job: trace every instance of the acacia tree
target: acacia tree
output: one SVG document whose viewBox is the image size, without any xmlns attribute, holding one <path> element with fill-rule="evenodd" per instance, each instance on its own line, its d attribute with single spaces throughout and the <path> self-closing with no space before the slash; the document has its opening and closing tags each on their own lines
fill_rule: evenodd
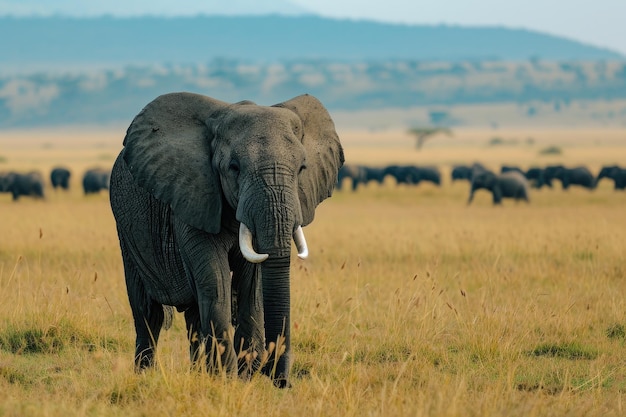
<svg viewBox="0 0 626 417">
<path fill-rule="evenodd" d="M 449 128 L 443 127 L 427 127 L 423 128 L 411 128 L 408 132 L 416 137 L 416 149 L 420 151 L 425 141 L 438 134 L 444 134 L 448 136 L 452 136 L 452 132 Z"/>
</svg>

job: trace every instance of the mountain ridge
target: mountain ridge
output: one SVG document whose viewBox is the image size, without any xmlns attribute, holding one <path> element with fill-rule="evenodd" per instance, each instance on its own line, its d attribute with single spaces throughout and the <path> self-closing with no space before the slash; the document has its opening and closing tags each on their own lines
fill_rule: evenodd
<svg viewBox="0 0 626 417">
<path fill-rule="evenodd" d="M 0 38 L 10 41 L 0 42 L 0 63 L 4 68 L 33 69 L 65 65 L 69 68 L 88 65 L 110 66 L 164 63 L 205 63 L 217 58 L 261 62 L 326 59 L 331 61 L 436 60 L 444 61 L 489 60 L 515 61 L 533 59 L 556 60 L 624 60 L 624 56 L 614 51 L 551 35 L 528 30 L 499 27 L 470 27 L 446 25 L 419 25 L 397 24 L 363 20 L 332 19 L 312 15 L 292 16 L 269 15 L 257 16 L 200 16 L 190 17 L 130 17 L 122 18 L 109 16 L 85 18 L 63 17 L 0 17 Z"/>
</svg>

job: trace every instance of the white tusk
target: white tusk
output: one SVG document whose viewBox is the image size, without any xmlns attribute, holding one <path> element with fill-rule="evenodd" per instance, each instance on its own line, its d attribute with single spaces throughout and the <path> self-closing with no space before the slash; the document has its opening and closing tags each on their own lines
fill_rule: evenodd
<svg viewBox="0 0 626 417">
<path fill-rule="evenodd" d="M 299 226 L 294 233 L 293 237 L 298 253 L 298 257 L 301 259 L 306 259 L 308 256 L 308 249 L 305 237 L 301 226 Z"/>
<path fill-rule="evenodd" d="M 252 243 L 252 233 L 244 223 L 240 223 L 239 234 L 239 243 L 240 249 L 242 254 L 246 260 L 252 263 L 260 263 L 266 260 L 270 256 L 267 254 L 258 254 L 254 249 Z"/>
</svg>

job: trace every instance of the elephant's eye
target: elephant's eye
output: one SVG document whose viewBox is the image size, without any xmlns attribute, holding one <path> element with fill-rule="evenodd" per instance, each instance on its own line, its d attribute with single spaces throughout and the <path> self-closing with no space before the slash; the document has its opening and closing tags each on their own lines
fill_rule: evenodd
<svg viewBox="0 0 626 417">
<path fill-rule="evenodd" d="M 232 160 L 229 165 L 229 170 L 230 170 L 235 173 L 239 173 L 240 169 L 239 163 L 235 160 Z"/>
<path fill-rule="evenodd" d="M 305 164 L 302 164 L 300 168 L 298 174 L 302 173 L 306 168 L 307 168 Z"/>
</svg>

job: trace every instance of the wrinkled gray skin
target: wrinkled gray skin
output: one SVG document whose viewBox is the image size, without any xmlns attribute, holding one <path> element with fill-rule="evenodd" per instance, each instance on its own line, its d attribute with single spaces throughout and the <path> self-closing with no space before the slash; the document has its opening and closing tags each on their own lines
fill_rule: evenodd
<svg viewBox="0 0 626 417">
<path fill-rule="evenodd" d="M 84 173 L 82 182 L 84 194 L 87 195 L 87 194 L 98 193 L 102 190 L 108 190 L 110 181 L 111 170 L 102 168 L 93 168 L 88 170 Z"/>
<path fill-rule="evenodd" d="M 70 170 L 64 167 L 56 167 L 51 170 L 50 176 L 51 184 L 54 189 L 60 188 L 64 190 L 69 190 L 69 182 L 71 175 Z"/>
<path fill-rule="evenodd" d="M 32 171 L 24 174 L 15 172 L 11 172 L 0 174 L 0 192 L 4 192 L 11 193 L 13 201 L 17 201 L 22 196 L 30 196 L 36 198 L 44 198 L 44 182 L 41 173 L 36 171 Z"/>
<path fill-rule="evenodd" d="M 516 171 L 510 171 L 500 174 L 496 174 L 488 170 L 475 170 L 473 174 L 471 188 L 467 205 L 471 204 L 476 190 L 481 189 L 485 189 L 491 192 L 494 204 L 501 204 L 503 198 L 514 198 L 516 201 L 522 199 L 529 203 L 528 187 L 528 183 L 524 175 Z"/>
<path fill-rule="evenodd" d="M 265 354 L 269 362 L 261 369 L 280 387 L 288 387 L 290 348 L 290 257 L 292 236 L 297 229 L 312 222 L 316 205 L 331 195 L 343 160 L 343 151 L 329 113 L 315 97 L 304 95 L 270 107 L 260 106 L 250 102 L 230 104 L 197 94 L 175 93 L 157 97 L 136 116 L 127 131 L 123 148 L 114 165 L 111 178 L 110 201 L 117 224 L 129 298 L 136 329 L 135 366 L 139 370 L 153 365 L 155 349 L 168 305 L 184 312 L 190 343 L 191 360 L 197 362 L 200 352 L 206 352 L 207 368 L 214 370 L 221 368 L 247 378 L 261 367 L 261 359 Z M 252 233 L 255 253 L 270 255 L 263 263 L 253 263 L 244 258 L 237 234 L 246 227 Z M 276 349 L 268 355 L 271 345 L 280 338 L 284 350 L 276 361 Z"/>
<path fill-rule="evenodd" d="M 603 166 L 598 175 L 596 179 L 596 185 L 601 179 L 606 178 L 614 180 L 614 190 L 622 190 L 626 189 L 626 169 L 620 167 L 616 165 L 612 165 L 610 166 Z"/>
</svg>

